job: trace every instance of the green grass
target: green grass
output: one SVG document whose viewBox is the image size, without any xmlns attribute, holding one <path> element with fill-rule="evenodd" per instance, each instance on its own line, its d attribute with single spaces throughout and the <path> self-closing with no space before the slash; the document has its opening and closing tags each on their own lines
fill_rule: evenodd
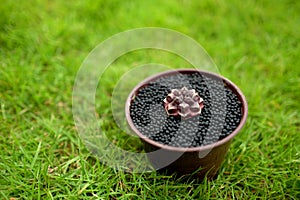
<svg viewBox="0 0 300 200">
<path fill-rule="evenodd" d="M 3 1 L 0 6 L 0 184 L 0 199 L 91 199 L 258 199 L 300 199 L 300 125 L 299 121 L 300 71 L 299 53 L 300 49 L 300 3 L 296 1 L 176 1 L 138 1 L 134 3 L 125 1 L 60 1 Z M 78 136 L 72 116 L 72 91 L 76 73 L 87 54 L 99 43 L 112 35 L 128 29 L 152 26 L 169 28 L 185 33 L 203 45 L 218 66 L 221 74 L 229 78 L 239 86 L 247 97 L 249 108 L 249 116 L 245 127 L 234 140 L 217 179 L 212 181 L 205 180 L 201 183 L 192 180 L 188 181 L 158 173 L 130 174 L 114 170 L 102 164 L 89 153 Z M 156 62 L 176 67 L 185 66 L 184 62 L 169 53 L 150 50 L 142 50 L 125 55 L 112 64 L 119 67 L 118 71 L 108 70 L 103 89 L 110 94 L 120 76 L 131 66 L 152 62 Z M 107 131 L 114 140 L 120 138 L 119 145 L 124 145 L 118 134 L 118 129 L 113 120 L 107 122 Z M 95 109 L 101 113 L 98 104 Z"/>
</svg>

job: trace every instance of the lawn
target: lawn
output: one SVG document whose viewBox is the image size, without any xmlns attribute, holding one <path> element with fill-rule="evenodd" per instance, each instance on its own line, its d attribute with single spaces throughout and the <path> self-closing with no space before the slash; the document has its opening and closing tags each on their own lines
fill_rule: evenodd
<svg viewBox="0 0 300 200">
<path fill-rule="evenodd" d="M 262 1 L 184 1 L 99 1 L 90 0 L 86 1 L 11 1 L 7 0 L 0 3 L 0 199 L 244 199 L 300 199 L 300 126 L 299 119 L 300 75 L 299 46 L 300 36 L 300 2 L 291 0 L 279 1 L 266 0 Z M 239 86 L 247 98 L 249 109 L 249 115 L 245 127 L 234 139 L 218 176 L 215 180 L 199 182 L 156 172 L 137 174 L 133 174 L 115 170 L 103 164 L 88 151 L 76 130 L 72 113 L 72 92 L 76 74 L 87 55 L 97 45 L 114 34 L 127 30 L 142 27 L 164 27 L 184 33 L 203 45 L 218 67 L 221 74 L 231 80 Z M 145 49 L 126 54 L 115 61 L 101 84 L 106 96 L 97 94 L 96 110 L 100 120 L 104 115 L 111 116 L 109 97 L 121 75 L 127 71 L 129 66 L 135 66 L 154 62 L 176 67 L 188 65 L 174 54 L 157 50 Z M 126 141 L 112 118 L 104 122 L 107 135 L 118 144 L 126 148 Z M 101 99 L 105 102 L 100 106 L 107 105 L 104 110 L 99 108 Z"/>
</svg>

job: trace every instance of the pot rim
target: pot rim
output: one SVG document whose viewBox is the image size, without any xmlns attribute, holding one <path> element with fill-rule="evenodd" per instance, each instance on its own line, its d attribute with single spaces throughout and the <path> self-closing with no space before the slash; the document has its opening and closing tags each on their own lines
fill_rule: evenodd
<svg viewBox="0 0 300 200">
<path fill-rule="evenodd" d="M 245 97 L 241 90 L 232 82 L 228 79 L 218 74 L 203 70 L 187 68 L 181 68 L 179 69 L 169 70 L 155 74 L 145 79 L 138 84 L 134 88 L 130 93 L 126 101 L 125 108 L 125 114 L 127 122 L 130 127 L 134 132 L 141 139 L 145 142 L 162 149 L 179 152 L 197 152 L 210 150 L 231 141 L 231 139 L 237 135 L 244 125 L 246 121 L 248 113 L 248 105 Z M 150 82 L 164 76 L 169 76 L 178 73 L 190 73 L 192 72 L 199 72 L 199 73 L 218 78 L 221 78 L 226 84 L 238 97 L 242 104 L 242 117 L 238 126 L 234 131 L 224 138 L 214 143 L 208 145 L 196 147 L 176 147 L 163 144 L 157 142 L 147 137 L 140 132 L 135 126 L 130 116 L 130 109 L 131 102 L 137 91 L 141 88 L 145 86 Z"/>
</svg>

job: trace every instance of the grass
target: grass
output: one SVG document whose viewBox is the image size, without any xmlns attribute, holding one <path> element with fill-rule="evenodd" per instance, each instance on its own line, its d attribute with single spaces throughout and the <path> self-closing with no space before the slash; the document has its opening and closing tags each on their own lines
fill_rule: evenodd
<svg viewBox="0 0 300 200">
<path fill-rule="evenodd" d="M 300 199 L 300 152 L 299 125 L 300 67 L 299 55 L 300 27 L 300 4 L 296 1 L 199 1 L 140 1 L 136 2 L 118 1 L 57 1 L 3 1 L 0 6 L 0 199 L 7 199 L 199 199 Z M 193 180 L 187 181 L 155 172 L 142 174 L 132 174 L 116 171 L 100 163 L 86 148 L 78 136 L 72 116 L 72 90 L 77 71 L 87 54 L 99 43 L 112 35 L 128 29 L 152 26 L 169 28 L 185 33 L 203 45 L 218 66 L 221 74 L 229 78 L 239 86 L 247 97 L 249 106 L 249 115 L 246 126 L 234 140 L 216 180 L 199 183 Z M 186 64 L 170 53 L 150 50 L 141 50 L 123 56 L 114 63 L 120 70 L 108 72 L 103 87 L 110 94 L 120 76 L 131 66 L 152 62 L 164 63 L 170 66 L 182 66 Z M 112 139 L 122 138 L 118 134 L 118 129 L 113 120 L 107 122 L 107 133 L 112 133 Z M 102 113 L 97 104 L 96 111 Z"/>
</svg>

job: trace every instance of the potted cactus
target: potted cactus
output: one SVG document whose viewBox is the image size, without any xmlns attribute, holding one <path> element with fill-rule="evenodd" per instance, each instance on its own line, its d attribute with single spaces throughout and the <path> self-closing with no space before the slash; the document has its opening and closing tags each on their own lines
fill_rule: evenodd
<svg viewBox="0 0 300 200">
<path fill-rule="evenodd" d="M 160 73 L 148 78 L 136 86 L 129 95 L 125 107 L 126 119 L 132 131 L 139 136 L 144 143 L 146 152 L 149 152 L 148 157 L 155 169 L 166 169 L 169 171 L 174 171 L 180 174 L 189 174 L 197 171 L 196 176 L 202 179 L 206 173 L 209 178 L 215 177 L 223 161 L 233 137 L 240 131 L 246 120 L 248 109 L 245 97 L 237 86 L 227 79 L 219 75 L 194 69 L 180 69 Z"/>
</svg>

